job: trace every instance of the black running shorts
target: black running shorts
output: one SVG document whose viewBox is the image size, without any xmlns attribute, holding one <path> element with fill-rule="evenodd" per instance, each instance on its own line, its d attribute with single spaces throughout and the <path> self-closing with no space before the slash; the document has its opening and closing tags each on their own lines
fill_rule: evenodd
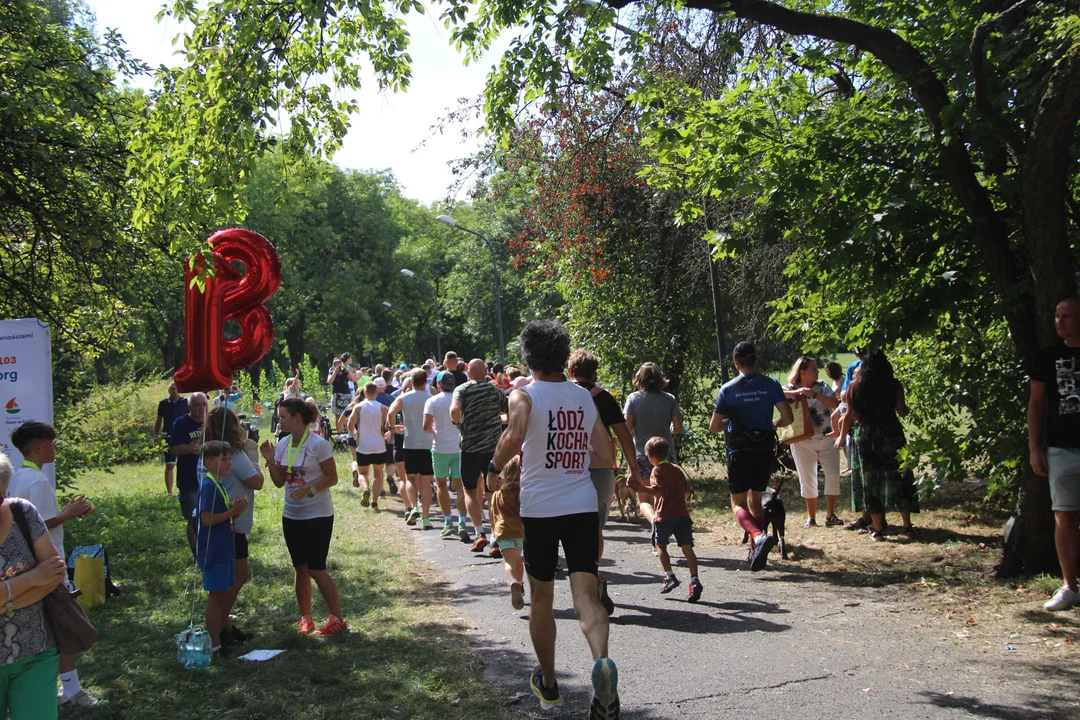
<svg viewBox="0 0 1080 720">
<path fill-rule="evenodd" d="M 306 566 L 308 570 L 322 571 L 326 569 L 326 563 L 333 530 L 334 515 L 324 517 L 300 520 L 282 517 L 283 534 L 294 568 Z"/>
<path fill-rule="evenodd" d="M 548 582 L 553 581 L 557 564 L 560 542 L 566 559 L 568 573 L 583 572 L 596 575 L 598 571 L 599 531 L 598 513 L 591 512 L 546 518 L 522 518 L 524 530 L 524 547 L 523 558 L 527 574 L 535 580 Z"/>
<path fill-rule="evenodd" d="M 485 477 L 489 466 L 494 456 L 494 450 L 487 452 L 460 452 L 460 467 L 461 477 L 465 490 L 470 491 L 475 490 L 480 480 Z"/>
<path fill-rule="evenodd" d="M 404 458 L 406 473 L 410 475 L 415 474 L 423 476 L 434 476 L 432 453 L 430 449 L 404 449 Z"/>
<path fill-rule="evenodd" d="M 729 453 L 727 467 L 729 490 L 731 494 L 740 494 L 752 490 L 758 492 L 763 492 L 767 489 L 769 480 L 774 466 L 775 454 L 770 450 L 752 450 L 748 449 Z"/>
</svg>

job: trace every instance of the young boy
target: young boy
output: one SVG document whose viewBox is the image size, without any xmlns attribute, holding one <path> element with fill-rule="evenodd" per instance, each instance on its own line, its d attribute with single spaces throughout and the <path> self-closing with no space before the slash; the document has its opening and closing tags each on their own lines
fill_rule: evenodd
<svg viewBox="0 0 1080 720">
<path fill-rule="evenodd" d="M 218 479 L 231 472 L 232 447 L 223 441 L 211 441 L 202 446 L 202 459 L 206 472 L 206 478 L 199 488 L 197 500 L 199 515 L 197 551 L 199 565 L 203 571 L 203 585 L 209 596 L 205 613 L 206 626 L 211 638 L 212 652 L 217 653 L 221 648 L 221 632 L 226 625 L 228 609 L 227 594 L 236 581 L 235 542 L 233 520 L 244 512 L 248 504 L 247 498 L 242 496 L 233 500 Z"/>
<path fill-rule="evenodd" d="M 504 560 L 504 571 L 510 590 L 512 607 L 516 610 L 521 610 L 524 606 L 523 592 L 524 568 L 522 559 L 523 543 L 523 525 L 520 515 L 520 458 L 516 455 L 504 467 L 499 477 L 499 487 L 490 498 L 490 506 L 493 532 L 501 555 Z"/>
<path fill-rule="evenodd" d="M 668 462 L 670 449 L 667 441 L 660 437 L 653 437 L 646 444 L 646 456 L 653 467 L 649 486 L 633 487 L 637 492 L 655 498 L 655 530 L 657 553 L 665 575 L 661 593 L 666 595 L 681 584 L 672 570 L 667 545 L 673 534 L 685 557 L 691 577 L 688 589 L 688 602 L 696 603 L 704 589 L 698 577 L 697 560 L 693 548 L 692 523 L 686 503 L 691 491 L 685 475 L 679 466 Z"/>
<path fill-rule="evenodd" d="M 71 500 L 61 511 L 57 500 L 55 482 L 40 469 L 46 465 L 55 461 L 57 434 L 53 427 L 45 423 L 31 421 L 19 426 L 11 435 L 11 442 L 24 457 L 22 466 L 12 477 L 7 492 L 8 496 L 21 498 L 30 502 L 37 508 L 62 559 L 66 559 L 64 544 L 64 525 L 67 521 L 85 516 L 93 512 L 91 504 L 81 496 Z M 78 677 L 76 657 L 72 655 L 61 655 L 59 673 L 63 686 L 63 696 L 60 704 L 64 707 L 87 707 L 96 705 L 100 702 L 82 688 Z"/>
</svg>

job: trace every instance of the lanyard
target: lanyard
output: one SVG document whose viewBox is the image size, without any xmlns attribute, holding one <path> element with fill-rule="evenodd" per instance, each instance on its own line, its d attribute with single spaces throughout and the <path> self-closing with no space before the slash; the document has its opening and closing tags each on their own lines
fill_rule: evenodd
<svg viewBox="0 0 1080 720">
<path fill-rule="evenodd" d="M 295 448 L 295 453 L 294 450 L 292 434 L 290 437 L 287 449 L 287 471 L 291 473 L 294 464 L 299 455 L 300 450 L 304 445 L 310 431 L 310 430 L 306 428 L 299 444 Z"/>
<path fill-rule="evenodd" d="M 213 483 L 220 493 L 228 510 L 231 506 L 231 500 L 228 494 L 221 484 L 217 481 L 211 473 L 207 472 L 206 475 L 209 480 Z"/>
<path fill-rule="evenodd" d="M 40 472 L 40 466 L 28 460 L 24 460 L 21 467 L 28 467 Z"/>
</svg>

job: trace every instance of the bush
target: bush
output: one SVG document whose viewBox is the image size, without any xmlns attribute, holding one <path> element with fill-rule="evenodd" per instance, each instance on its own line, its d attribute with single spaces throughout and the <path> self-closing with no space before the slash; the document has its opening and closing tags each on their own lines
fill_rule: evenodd
<svg viewBox="0 0 1080 720">
<path fill-rule="evenodd" d="M 71 487 L 79 474 L 94 469 L 105 469 L 121 463 L 146 462 L 157 458 L 166 450 L 166 443 L 152 432 L 159 400 L 167 395 L 167 380 L 152 382 L 95 386 L 86 398 L 73 405 L 57 405 L 55 419 L 58 435 L 56 470 L 58 487 Z"/>
</svg>

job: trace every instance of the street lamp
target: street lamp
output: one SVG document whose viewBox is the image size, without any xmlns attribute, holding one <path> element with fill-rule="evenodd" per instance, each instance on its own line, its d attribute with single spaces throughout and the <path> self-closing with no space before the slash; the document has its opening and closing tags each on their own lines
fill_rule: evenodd
<svg viewBox="0 0 1080 720">
<path fill-rule="evenodd" d="M 487 237 L 478 232 L 460 225 L 453 217 L 446 215 L 438 215 L 436 219 L 441 222 L 457 229 L 473 235 L 481 239 L 490 251 L 493 265 L 494 282 L 499 343 L 500 363 L 505 365 L 505 354 L 503 324 L 501 309 L 501 301 L 500 284 L 497 263 L 497 258 L 494 247 Z"/>
<path fill-rule="evenodd" d="M 383 301 L 381 304 L 385 307 L 389 309 L 393 309 L 393 304 L 387 301 Z"/>
<path fill-rule="evenodd" d="M 441 335 L 439 319 L 439 311 L 438 282 L 433 286 L 428 282 L 411 270 L 402 268 L 400 273 L 414 280 L 422 283 L 433 289 L 435 296 L 435 318 L 436 340 L 437 347 L 436 350 L 436 357 L 442 357 L 441 346 Z M 389 303 L 384 302 L 383 304 L 389 307 Z"/>
</svg>

